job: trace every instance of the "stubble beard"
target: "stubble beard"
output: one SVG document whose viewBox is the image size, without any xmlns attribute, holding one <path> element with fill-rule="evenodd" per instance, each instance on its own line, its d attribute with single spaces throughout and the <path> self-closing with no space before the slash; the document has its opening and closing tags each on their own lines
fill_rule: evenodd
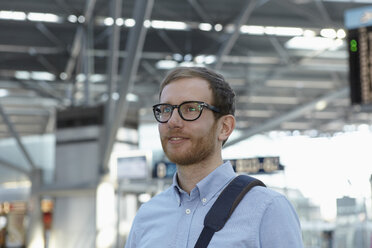
<svg viewBox="0 0 372 248">
<path fill-rule="evenodd" d="M 207 135 L 199 137 L 196 139 L 191 139 L 192 145 L 191 147 L 181 154 L 175 151 L 171 151 L 167 149 L 168 139 L 164 138 L 161 139 L 162 146 L 165 153 L 170 161 L 180 166 L 186 166 L 199 163 L 206 160 L 215 153 L 216 147 L 215 137 L 216 129 L 214 124 L 210 130 Z"/>
</svg>

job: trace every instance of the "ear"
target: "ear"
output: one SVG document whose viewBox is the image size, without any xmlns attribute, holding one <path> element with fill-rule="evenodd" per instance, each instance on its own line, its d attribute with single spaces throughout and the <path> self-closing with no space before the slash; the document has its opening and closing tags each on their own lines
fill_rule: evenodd
<svg viewBox="0 0 372 248">
<path fill-rule="evenodd" d="M 223 142 L 223 141 L 227 140 L 233 131 L 235 127 L 236 121 L 234 116 L 232 115 L 224 115 L 226 116 L 222 116 L 219 121 L 220 121 L 220 127 L 219 131 L 218 140 Z"/>
</svg>

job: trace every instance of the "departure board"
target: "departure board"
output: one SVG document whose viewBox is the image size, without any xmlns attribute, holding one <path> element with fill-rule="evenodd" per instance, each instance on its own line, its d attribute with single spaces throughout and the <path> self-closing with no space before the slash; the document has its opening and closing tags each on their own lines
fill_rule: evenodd
<svg viewBox="0 0 372 248">
<path fill-rule="evenodd" d="M 367 6 L 359 8 L 347 10 L 345 13 L 345 26 L 348 31 L 348 42 L 349 64 L 349 75 L 351 104 L 371 105 L 372 101 L 372 6 Z"/>
<path fill-rule="evenodd" d="M 350 92 L 351 100 L 352 104 L 372 104 L 372 26 L 369 27 L 363 27 L 356 29 L 348 30 L 348 39 L 349 61 L 349 72 Z"/>
</svg>

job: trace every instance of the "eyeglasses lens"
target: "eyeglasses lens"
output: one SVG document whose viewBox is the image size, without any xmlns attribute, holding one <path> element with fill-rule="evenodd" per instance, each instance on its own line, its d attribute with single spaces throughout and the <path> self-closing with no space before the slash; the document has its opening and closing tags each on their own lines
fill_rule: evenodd
<svg viewBox="0 0 372 248">
<path fill-rule="evenodd" d="M 200 103 L 194 102 L 187 102 L 183 103 L 178 106 L 179 110 L 179 112 L 182 118 L 189 121 L 196 120 L 201 114 L 203 107 Z M 175 107 L 169 104 L 159 104 L 154 110 L 155 116 L 158 121 L 161 122 L 167 122 L 170 118 Z"/>
</svg>

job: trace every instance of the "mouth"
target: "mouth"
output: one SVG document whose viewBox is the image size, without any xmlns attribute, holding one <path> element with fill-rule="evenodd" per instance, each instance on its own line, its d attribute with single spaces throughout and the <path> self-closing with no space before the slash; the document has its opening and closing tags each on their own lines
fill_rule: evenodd
<svg viewBox="0 0 372 248">
<path fill-rule="evenodd" d="M 187 140 L 188 140 L 188 139 L 184 137 L 173 136 L 168 138 L 169 143 L 174 144 L 179 144 Z"/>
</svg>

